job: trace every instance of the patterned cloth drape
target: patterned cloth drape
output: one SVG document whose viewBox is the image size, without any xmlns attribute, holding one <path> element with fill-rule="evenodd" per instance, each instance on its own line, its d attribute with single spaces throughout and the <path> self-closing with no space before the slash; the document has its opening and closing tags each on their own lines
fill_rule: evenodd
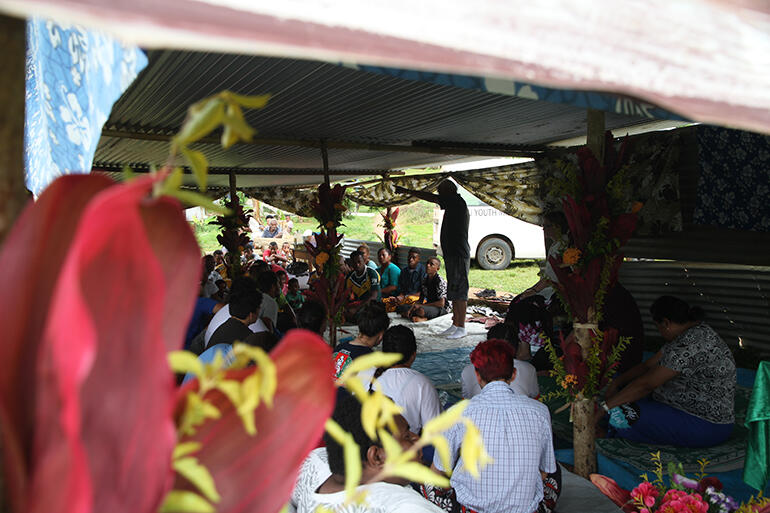
<svg viewBox="0 0 770 513">
<path fill-rule="evenodd" d="M 90 172 L 93 156 L 99 140 L 102 128 L 115 102 L 147 64 L 147 58 L 139 48 L 126 46 L 105 35 L 76 26 L 69 26 L 39 19 L 32 19 L 27 22 L 27 38 L 25 146 L 24 151 L 27 188 L 37 196 L 53 179 L 65 174 Z"/>
<path fill-rule="evenodd" d="M 695 223 L 739 230 L 770 231 L 770 203 L 767 199 L 770 195 L 770 136 L 710 126 L 698 126 L 696 130 L 700 167 L 700 173 L 694 219 Z"/>
<path fill-rule="evenodd" d="M 434 192 L 443 179 L 450 177 L 480 200 L 507 214 L 530 223 L 542 224 L 542 212 L 553 209 L 561 210 L 561 198 L 555 191 L 547 187 L 547 178 L 563 176 L 565 166 L 577 166 L 577 159 L 573 149 L 551 153 L 535 161 L 480 170 L 387 178 L 370 185 L 349 187 L 345 197 L 352 201 L 367 206 L 383 208 L 415 202 L 417 198 L 396 193 L 395 185 L 409 189 Z M 643 202 L 637 233 L 649 235 L 682 230 L 682 222 L 677 169 L 682 138 L 679 134 L 668 132 L 662 135 L 635 138 L 629 148 L 630 153 L 626 173 L 633 196 L 629 198 L 629 206 L 634 200 Z M 315 196 L 315 188 L 301 189 L 286 187 L 243 188 L 244 193 L 278 208 L 304 216 L 311 216 L 310 205 Z"/>
</svg>

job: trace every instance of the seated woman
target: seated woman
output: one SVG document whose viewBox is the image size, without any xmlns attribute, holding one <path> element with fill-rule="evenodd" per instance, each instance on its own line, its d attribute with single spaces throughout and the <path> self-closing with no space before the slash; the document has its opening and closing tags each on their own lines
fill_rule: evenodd
<svg viewBox="0 0 770 513">
<path fill-rule="evenodd" d="M 398 353 L 404 356 L 399 362 L 388 368 L 378 368 L 373 376 L 378 380 L 374 387 L 379 389 L 394 402 L 403 409 L 403 415 L 408 422 L 410 431 L 414 433 L 419 433 L 427 422 L 440 414 L 441 410 L 438 394 L 431 380 L 421 373 L 411 368 L 416 356 L 417 349 L 415 335 L 411 329 L 403 325 L 397 325 L 387 329 L 383 336 L 382 351 L 388 353 Z"/>
<path fill-rule="evenodd" d="M 380 284 L 382 297 L 385 298 L 397 295 L 399 279 L 401 271 L 396 265 L 392 263 L 392 252 L 387 248 L 383 247 L 378 252 L 378 260 L 380 264 L 378 271 L 381 278 Z"/>
<path fill-rule="evenodd" d="M 685 447 L 708 447 L 724 442 L 731 434 L 734 421 L 734 395 L 736 384 L 736 365 L 730 349 L 715 331 L 701 320 L 704 311 L 672 296 L 662 296 L 653 303 L 650 310 L 658 331 L 667 342 L 655 356 L 631 369 L 613 381 L 606 392 L 606 399 L 600 403 L 600 414 L 610 413 L 609 436 L 623 438 L 642 443 L 671 445 Z"/>
<path fill-rule="evenodd" d="M 314 513 L 320 505 L 335 513 L 442 513 L 441 509 L 429 502 L 407 485 L 408 481 L 402 478 L 393 477 L 371 482 L 382 470 L 387 457 L 380 441 L 369 438 L 361 424 L 361 405 L 358 400 L 348 394 L 343 394 L 338 400 L 331 418 L 344 430 L 351 434 L 359 448 L 362 470 L 360 482 L 365 483 L 357 488 L 356 492 L 366 492 L 365 501 L 360 504 L 347 504 L 345 489 L 346 470 L 344 448 L 332 437 L 325 432 L 324 441 L 326 446 L 312 451 L 302 465 L 296 485 L 290 500 L 289 510 L 301 513 Z M 396 431 L 391 434 L 403 449 L 409 449 L 418 437 L 409 431 L 406 420 L 401 415 L 395 415 Z"/>
<path fill-rule="evenodd" d="M 447 289 L 447 283 L 438 273 L 440 266 L 440 261 L 435 257 L 430 257 L 427 262 L 426 270 L 426 274 L 422 281 L 421 291 L 418 301 L 410 305 L 399 305 L 395 310 L 402 316 L 415 322 L 419 322 L 431 319 L 443 315 L 447 313 L 446 303 Z"/>
</svg>

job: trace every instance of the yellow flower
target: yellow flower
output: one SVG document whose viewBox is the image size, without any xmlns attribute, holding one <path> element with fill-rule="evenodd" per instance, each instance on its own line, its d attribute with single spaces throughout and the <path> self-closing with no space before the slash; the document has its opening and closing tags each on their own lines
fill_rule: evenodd
<svg viewBox="0 0 770 513">
<path fill-rule="evenodd" d="M 567 374 L 561 382 L 560 385 L 561 383 L 562 388 L 566 389 L 571 385 L 576 385 L 578 384 L 577 377 L 573 374 Z"/>
<path fill-rule="evenodd" d="M 329 259 L 329 254 L 325 252 L 320 252 L 316 257 L 316 264 L 319 266 L 323 266 Z"/>
<path fill-rule="evenodd" d="M 580 259 L 583 253 L 579 249 L 575 248 L 569 248 L 564 251 L 562 258 L 564 264 L 569 265 L 575 265 Z"/>
<path fill-rule="evenodd" d="M 635 214 L 639 212 L 641 210 L 644 205 L 641 201 L 637 201 L 632 204 L 631 209 L 631 213 Z"/>
</svg>

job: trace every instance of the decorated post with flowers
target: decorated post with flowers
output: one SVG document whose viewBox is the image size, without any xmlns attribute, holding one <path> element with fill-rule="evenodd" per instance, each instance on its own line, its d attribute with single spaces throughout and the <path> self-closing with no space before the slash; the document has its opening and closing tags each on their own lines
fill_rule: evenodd
<svg viewBox="0 0 770 513">
<path fill-rule="evenodd" d="M 564 178 L 550 180 L 549 186 L 559 191 L 563 210 L 569 227 L 571 243 L 560 256 L 550 257 L 549 261 L 558 280 L 553 285 L 567 312 L 573 320 L 573 334 L 561 343 L 564 355 L 559 358 L 550 342 L 548 348 L 554 364 L 554 374 L 562 387 L 560 393 L 571 403 L 575 454 L 575 467 L 578 474 L 586 477 L 596 469 L 595 445 L 594 398 L 611 377 L 627 341 L 620 340 L 615 330 L 600 331 L 598 325 L 601 320 L 605 296 L 616 282 L 623 256 L 619 251 L 636 229 L 637 213 L 642 205 L 632 200 L 632 192 L 625 175 L 624 158 L 627 142 L 622 143 L 619 153 L 615 151 L 611 133 L 607 131 L 604 161 L 600 162 L 586 146 L 577 151 L 578 165 L 564 164 Z"/>
<path fill-rule="evenodd" d="M 217 237 L 218 242 L 224 247 L 233 255 L 231 279 L 243 274 L 241 267 L 241 255 L 250 240 L 245 231 L 248 227 L 248 217 L 252 210 L 244 210 L 235 196 L 229 203 L 229 215 L 218 216 L 215 220 L 209 222 L 209 224 L 216 225 L 221 228 L 221 232 Z"/>
<path fill-rule="evenodd" d="M 315 238 L 315 246 L 308 242 L 305 243 L 308 251 L 315 259 L 315 264 L 318 271 L 318 279 L 311 283 L 311 288 L 314 295 L 326 308 L 329 331 L 329 342 L 333 348 L 336 344 L 336 327 L 341 321 L 341 317 L 348 299 L 345 281 L 345 275 L 340 272 L 340 256 L 342 237 L 336 229 L 342 224 L 343 213 L 348 209 L 342 204 L 345 188 L 338 184 L 333 187 L 326 183 L 322 183 L 318 189 L 318 199 L 313 203 L 312 208 L 314 216 L 319 223 L 319 232 Z"/>
<path fill-rule="evenodd" d="M 399 208 L 392 209 L 388 207 L 385 213 L 380 213 L 383 220 L 383 234 L 382 241 L 385 248 L 387 248 L 393 257 L 395 264 L 396 258 L 396 250 L 398 246 L 399 235 L 396 229 L 396 223 L 399 213 Z"/>
</svg>

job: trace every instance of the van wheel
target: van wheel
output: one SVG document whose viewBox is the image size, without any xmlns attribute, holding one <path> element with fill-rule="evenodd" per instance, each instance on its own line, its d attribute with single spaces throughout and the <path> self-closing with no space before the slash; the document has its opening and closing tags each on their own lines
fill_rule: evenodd
<svg viewBox="0 0 770 513">
<path fill-rule="evenodd" d="M 511 248 L 507 242 L 499 238 L 492 237 L 483 241 L 478 247 L 477 256 L 477 262 L 482 269 L 491 270 L 501 270 L 508 267 L 513 256 Z"/>
</svg>

